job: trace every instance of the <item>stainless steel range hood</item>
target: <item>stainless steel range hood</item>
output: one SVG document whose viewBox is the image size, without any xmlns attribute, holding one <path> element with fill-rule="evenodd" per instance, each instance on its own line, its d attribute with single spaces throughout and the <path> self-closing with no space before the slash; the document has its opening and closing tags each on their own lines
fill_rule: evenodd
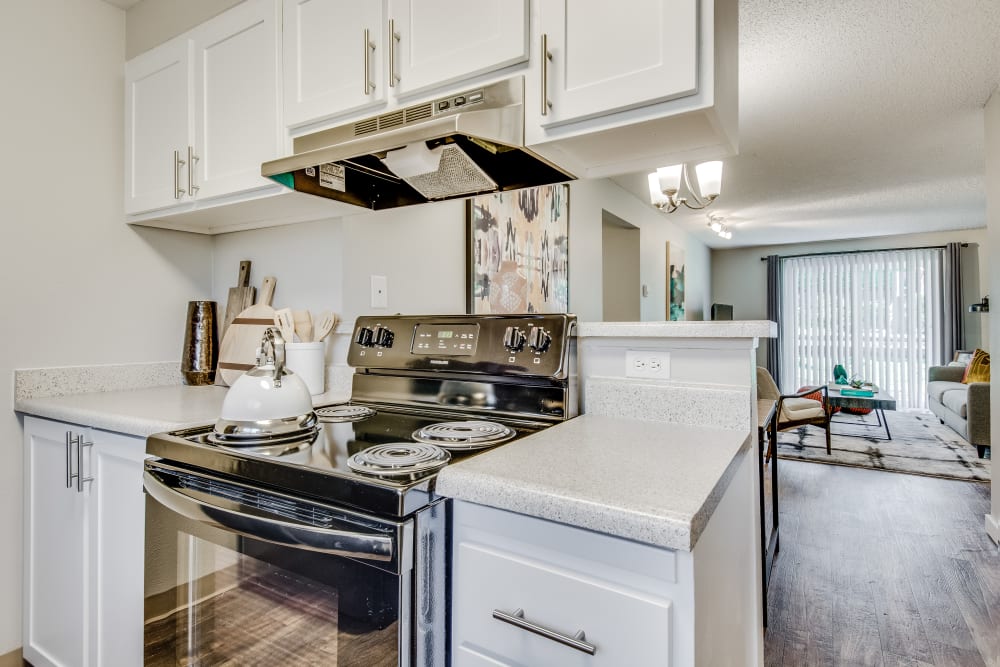
<svg viewBox="0 0 1000 667">
<path fill-rule="evenodd" d="M 262 164 L 262 175 L 295 190 L 375 210 L 561 182 L 575 177 L 524 147 L 524 80 L 521 76 L 295 138 L 292 156 Z"/>
</svg>

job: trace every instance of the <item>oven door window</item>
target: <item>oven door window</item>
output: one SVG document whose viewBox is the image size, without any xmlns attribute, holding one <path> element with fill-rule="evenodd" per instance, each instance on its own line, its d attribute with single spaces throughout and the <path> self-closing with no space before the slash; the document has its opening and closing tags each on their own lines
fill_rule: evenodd
<svg viewBox="0 0 1000 667">
<path fill-rule="evenodd" d="M 331 518 L 328 507 L 275 496 L 234 499 L 232 488 L 246 488 L 223 481 L 221 488 L 208 489 L 163 469 L 151 473 L 147 464 L 146 485 L 145 665 L 350 665 L 391 666 L 409 663 L 408 628 L 402 628 L 410 602 L 409 587 L 411 567 L 398 553 L 406 551 L 406 524 L 345 521 L 343 514 Z M 334 536 L 325 542 L 324 531 Z"/>
</svg>

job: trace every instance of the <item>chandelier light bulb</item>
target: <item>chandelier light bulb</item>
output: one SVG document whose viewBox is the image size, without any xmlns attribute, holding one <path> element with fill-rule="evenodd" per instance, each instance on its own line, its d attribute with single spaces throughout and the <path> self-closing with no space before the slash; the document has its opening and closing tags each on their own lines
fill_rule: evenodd
<svg viewBox="0 0 1000 667">
<path fill-rule="evenodd" d="M 698 164 L 695 168 L 699 186 L 703 198 L 713 199 L 718 197 L 721 192 L 721 184 L 723 163 L 720 161 L 710 161 Z"/>
<path fill-rule="evenodd" d="M 660 183 L 657 171 L 648 175 L 648 183 L 651 203 L 655 206 L 661 206 L 669 203 L 669 199 L 660 188 Z"/>
<path fill-rule="evenodd" d="M 676 195 L 679 189 L 682 175 L 683 165 L 679 164 L 666 167 L 657 168 L 657 173 L 659 181 L 659 188 L 662 193 L 668 195 Z"/>
</svg>

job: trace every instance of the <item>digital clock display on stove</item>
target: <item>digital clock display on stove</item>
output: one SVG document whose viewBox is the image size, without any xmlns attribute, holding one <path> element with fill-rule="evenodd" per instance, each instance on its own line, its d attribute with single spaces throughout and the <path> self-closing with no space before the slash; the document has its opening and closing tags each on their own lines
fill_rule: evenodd
<svg viewBox="0 0 1000 667">
<path fill-rule="evenodd" d="M 470 356 L 475 354 L 479 336 L 479 324 L 455 324 L 441 325 L 420 323 L 415 328 L 410 353 L 434 356 Z"/>
</svg>

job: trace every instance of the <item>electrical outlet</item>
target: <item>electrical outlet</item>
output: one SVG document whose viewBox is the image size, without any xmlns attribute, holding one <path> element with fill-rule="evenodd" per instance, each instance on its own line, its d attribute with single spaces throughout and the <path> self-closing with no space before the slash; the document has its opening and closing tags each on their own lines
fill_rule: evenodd
<svg viewBox="0 0 1000 667">
<path fill-rule="evenodd" d="M 371 308 L 388 308 L 387 285 L 387 278 L 383 276 L 371 274 Z"/>
<path fill-rule="evenodd" d="M 625 377 L 635 378 L 670 379 L 670 356 L 668 352 L 648 350 L 627 350 L 625 362 Z"/>
</svg>

